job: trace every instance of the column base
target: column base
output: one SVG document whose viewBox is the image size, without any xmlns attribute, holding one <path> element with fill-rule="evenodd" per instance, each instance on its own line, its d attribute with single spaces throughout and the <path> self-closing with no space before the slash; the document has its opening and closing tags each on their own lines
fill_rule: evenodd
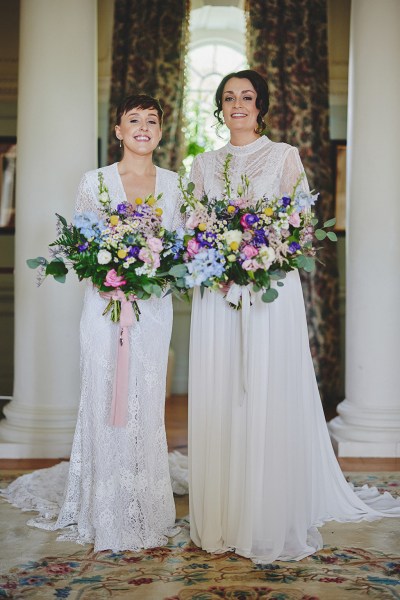
<svg viewBox="0 0 400 600">
<path fill-rule="evenodd" d="M 0 423 L 0 458 L 60 458 L 69 457 L 71 450 L 76 421 L 77 407 L 61 408 L 63 407 L 46 405 L 36 406 L 25 405 L 14 398 L 4 409 L 5 418 Z"/>
<path fill-rule="evenodd" d="M 335 426 L 339 423 L 332 423 L 335 421 L 343 421 L 339 416 L 328 423 L 328 428 L 335 453 L 337 457 L 372 458 L 387 458 L 400 457 L 400 442 L 371 442 L 350 440 L 339 437 L 335 432 Z"/>
<path fill-rule="evenodd" d="M 3 442 L 0 438 L 0 459 L 40 459 L 44 458 L 67 459 L 70 457 L 71 449 L 71 443 L 67 444 L 59 444 L 53 443 L 49 444 L 43 443 L 42 444 L 38 443 L 25 444 L 21 443 Z"/>
</svg>

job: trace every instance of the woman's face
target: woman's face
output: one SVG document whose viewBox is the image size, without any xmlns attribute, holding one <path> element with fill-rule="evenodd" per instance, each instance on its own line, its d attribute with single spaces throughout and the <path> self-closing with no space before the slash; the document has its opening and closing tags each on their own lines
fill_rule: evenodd
<svg viewBox="0 0 400 600">
<path fill-rule="evenodd" d="M 162 135 L 161 127 L 159 117 L 156 110 L 152 108 L 147 109 L 133 108 L 122 115 L 120 125 L 115 126 L 116 135 L 118 139 L 123 140 L 124 148 L 140 155 L 151 154 L 160 142 Z"/>
<path fill-rule="evenodd" d="M 250 80 L 233 77 L 226 82 L 222 95 L 222 109 L 224 121 L 231 132 L 248 131 L 254 132 L 257 127 L 257 117 L 260 111 L 256 106 L 256 102 L 257 94 Z"/>
</svg>

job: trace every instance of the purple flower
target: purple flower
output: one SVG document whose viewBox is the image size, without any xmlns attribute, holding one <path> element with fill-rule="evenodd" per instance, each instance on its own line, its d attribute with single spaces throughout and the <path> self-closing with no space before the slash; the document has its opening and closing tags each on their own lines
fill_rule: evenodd
<svg viewBox="0 0 400 600">
<path fill-rule="evenodd" d="M 196 240 L 202 248 L 205 247 L 211 248 L 212 246 L 212 241 L 208 241 L 208 240 L 204 238 L 212 238 L 212 240 L 214 240 L 216 236 L 216 234 L 208 232 L 198 232 L 196 235 Z"/>
<path fill-rule="evenodd" d="M 289 251 L 290 253 L 294 253 L 298 250 L 302 248 L 301 247 L 299 243 L 294 241 L 289 244 Z"/>
<path fill-rule="evenodd" d="M 282 196 L 281 202 L 282 200 L 282 205 L 285 207 L 289 206 L 291 202 L 291 198 L 289 197 L 284 196 L 283 198 Z"/>
<path fill-rule="evenodd" d="M 86 242 L 78 246 L 78 250 L 79 252 L 83 252 L 87 250 L 89 246 L 89 244 L 86 240 Z"/>
<path fill-rule="evenodd" d="M 129 248 L 128 254 L 130 257 L 137 258 L 138 256 L 140 251 L 140 247 L 138 246 L 133 246 Z"/>
<path fill-rule="evenodd" d="M 126 215 L 127 213 L 128 207 L 126 203 L 121 203 L 117 205 L 117 210 L 118 214 L 122 215 Z"/>
<path fill-rule="evenodd" d="M 266 238 L 266 234 L 264 230 L 262 229 L 256 229 L 254 232 L 254 241 L 256 245 L 259 245 L 268 244 L 268 242 Z"/>
<path fill-rule="evenodd" d="M 247 213 L 243 215 L 241 219 L 241 223 L 244 228 L 248 228 L 253 226 L 253 225 L 259 221 L 259 217 L 256 215 L 252 213 Z"/>
</svg>

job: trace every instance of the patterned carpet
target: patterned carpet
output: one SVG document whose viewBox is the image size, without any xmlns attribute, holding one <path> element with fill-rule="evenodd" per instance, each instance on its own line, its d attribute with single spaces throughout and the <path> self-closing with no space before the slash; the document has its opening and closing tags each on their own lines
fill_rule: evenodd
<svg viewBox="0 0 400 600">
<path fill-rule="evenodd" d="M 187 520 L 180 518 L 181 532 L 169 542 L 168 546 L 139 553 L 93 553 L 90 547 L 81 547 L 71 543 L 55 541 L 56 534 L 26 527 L 25 522 L 31 513 L 23 513 L 0 500 L 0 515 L 3 526 L 0 541 L 2 560 L 2 575 L 0 581 L 0 598 L 41 599 L 67 598 L 71 600 L 135 599 L 144 600 L 215 600 L 223 598 L 235 600 L 271 599 L 278 600 L 313 600 L 400 599 L 400 519 L 385 519 L 372 523 L 346 524 L 330 523 L 321 528 L 325 545 L 317 554 L 297 562 L 278 562 L 265 566 L 259 566 L 232 553 L 209 555 L 195 547 L 189 539 Z M 400 473 L 351 473 L 349 478 L 357 485 L 367 483 L 400 496 Z M 187 512 L 187 497 L 177 498 L 177 515 L 182 517 Z M 1 487 L 16 474 L 2 478 Z"/>
</svg>

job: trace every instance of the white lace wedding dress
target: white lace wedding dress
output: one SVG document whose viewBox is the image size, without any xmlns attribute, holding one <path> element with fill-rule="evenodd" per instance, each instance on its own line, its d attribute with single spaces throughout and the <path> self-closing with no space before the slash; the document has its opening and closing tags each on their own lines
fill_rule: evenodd
<svg viewBox="0 0 400 600">
<path fill-rule="evenodd" d="M 174 534 L 175 508 L 169 471 L 164 418 L 165 388 L 167 361 L 172 323 L 172 296 L 138 302 L 141 311 L 140 320 L 130 328 L 130 350 L 128 420 L 126 427 L 110 427 L 109 420 L 119 329 L 119 325 L 111 322 L 109 315 L 101 316 L 107 303 L 90 284 L 86 289 L 81 322 L 81 399 L 70 461 L 20 477 L 2 493 L 9 501 L 23 510 L 38 510 L 41 516 L 28 522 L 44 529 L 65 529 L 61 537 L 83 543 L 93 543 L 95 551 L 106 550 L 134 550 L 165 545 L 168 535 Z M 163 193 L 159 205 L 163 210 L 163 223 L 167 229 L 176 228 L 180 223 L 177 182 L 177 174 L 157 167 L 156 182 L 156 194 Z M 99 210 L 97 171 L 90 171 L 83 177 L 79 190 L 76 208 L 78 212 Z M 101 169 L 114 206 L 127 200 L 116 163 Z"/>
<path fill-rule="evenodd" d="M 298 271 L 292 271 L 288 275 L 276 301 L 271 304 L 264 303 L 254 294 L 249 312 L 233 310 L 220 293 L 207 291 L 202 299 L 197 288 L 193 298 L 190 343 L 189 404 L 189 485 L 191 537 L 196 544 L 209 552 L 222 552 L 230 549 L 261 564 L 277 560 L 301 559 L 322 547 L 322 540 L 317 527 L 329 520 L 345 521 L 372 520 L 385 516 L 400 516 L 400 503 L 387 494 L 380 495 L 377 490 L 365 487 L 355 492 L 344 478 L 333 452 L 319 396 L 310 353 L 303 296 Z M 192 177 L 198 193 L 206 192 L 211 197 L 220 196 L 223 190 L 222 170 L 227 152 L 233 155 L 230 170 L 234 191 L 244 172 L 249 176 L 254 196 L 289 193 L 303 169 L 297 150 L 287 144 L 273 143 L 265 136 L 246 146 L 236 147 L 229 144 L 220 150 L 199 155 L 192 166 Z"/>
</svg>

